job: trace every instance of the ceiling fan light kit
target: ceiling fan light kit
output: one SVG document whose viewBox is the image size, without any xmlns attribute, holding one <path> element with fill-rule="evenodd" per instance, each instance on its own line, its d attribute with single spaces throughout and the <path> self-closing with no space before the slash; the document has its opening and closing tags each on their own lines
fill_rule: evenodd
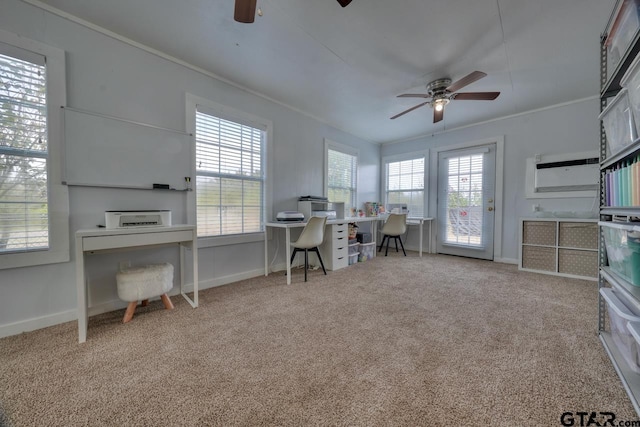
<svg viewBox="0 0 640 427">
<path fill-rule="evenodd" d="M 433 122 L 436 123 L 443 119 L 444 111 L 445 106 L 451 101 L 456 99 L 461 100 L 495 100 L 501 92 L 476 92 L 456 93 L 456 91 L 486 76 L 486 73 L 475 71 L 457 81 L 452 83 L 451 79 L 447 78 L 438 79 L 431 82 L 426 86 L 428 94 L 406 94 L 398 95 L 398 97 L 423 98 L 431 98 L 431 100 L 421 103 L 390 118 L 393 119 L 397 118 L 416 109 L 425 105 L 430 105 L 434 110 L 434 117 Z"/>
<path fill-rule="evenodd" d="M 438 111 L 443 111 L 445 105 L 449 103 L 451 101 L 448 99 L 438 99 L 434 101 L 433 101 L 432 105 L 435 110 Z"/>
</svg>

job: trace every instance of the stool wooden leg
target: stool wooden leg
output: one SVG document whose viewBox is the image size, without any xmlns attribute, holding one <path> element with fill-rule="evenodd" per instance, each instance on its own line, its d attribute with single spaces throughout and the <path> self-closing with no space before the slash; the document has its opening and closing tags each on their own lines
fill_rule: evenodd
<svg viewBox="0 0 640 427">
<path fill-rule="evenodd" d="M 174 308 L 174 306 L 170 299 L 166 293 L 165 293 L 161 295 L 162 302 L 164 303 L 165 309 L 170 310 Z"/>
<path fill-rule="evenodd" d="M 142 299 L 141 306 L 142 307 L 146 307 L 148 304 L 149 300 L 147 299 L 143 300 Z"/>
<path fill-rule="evenodd" d="M 137 301 L 133 301 L 128 304 L 123 320 L 123 324 L 128 322 L 132 319 L 137 305 Z"/>
</svg>

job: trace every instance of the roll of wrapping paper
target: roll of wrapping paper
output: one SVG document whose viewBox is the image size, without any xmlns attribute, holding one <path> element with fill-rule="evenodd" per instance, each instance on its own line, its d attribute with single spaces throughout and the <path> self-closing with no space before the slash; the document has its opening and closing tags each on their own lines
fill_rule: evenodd
<svg viewBox="0 0 640 427">
<path fill-rule="evenodd" d="M 621 206 L 620 203 L 620 170 L 619 166 L 617 166 L 614 172 L 614 186 L 613 190 L 614 202 L 613 206 L 617 206 L 617 207 Z"/>
<path fill-rule="evenodd" d="M 624 166 L 625 165 L 621 164 L 619 170 L 619 193 L 618 206 L 622 206 L 621 207 L 625 206 L 625 202 L 626 184 L 624 178 Z"/>
<path fill-rule="evenodd" d="M 634 206 L 640 206 L 640 157 L 636 157 L 634 164 L 633 175 L 634 189 L 633 194 Z"/>
<path fill-rule="evenodd" d="M 631 167 L 632 163 L 629 161 L 626 162 L 625 171 L 626 186 L 625 189 L 626 193 L 625 194 L 625 206 L 632 206 L 632 188 Z"/>
<path fill-rule="evenodd" d="M 605 191 L 606 195 L 605 200 L 605 206 L 612 206 L 612 197 L 611 193 L 612 189 L 612 171 L 608 169 L 605 173 Z"/>
<path fill-rule="evenodd" d="M 629 167 L 629 181 L 630 185 L 629 194 L 630 201 L 629 202 L 629 206 L 636 206 L 636 189 L 635 174 L 636 164 L 635 159 L 631 159 Z"/>
<path fill-rule="evenodd" d="M 616 167 L 612 170 L 611 175 L 612 179 L 611 180 L 611 206 L 618 206 L 617 203 L 617 167 Z"/>
<path fill-rule="evenodd" d="M 618 206 L 621 206 L 620 207 L 624 206 L 625 200 L 625 194 L 624 169 L 624 165 L 620 163 L 618 171 Z"/>
<path fill-rule="evenodd" d="M 611 169 L 613 170 L 610 170 L 610 206 L 616 206 L 615 201 L 616 203 L 615 190 L 615 169 Z"/>
<path fill-rule="evenodd" d="M 627 206 L 627 200 L 629 181 L 627 178 L 627 168 L 623 162 L 620 171 L 620 206 Z"/>
<path fill-rule="evenodd" d="M 631 173 L 632 167 L 632 161 L 624 161 L 625 166 L 624 169 L 626 183 L 625 192 L 625 206 L 633 206 L 632 197 L 632 186 L 633 186 Z"/>
<path fill-rule="evenodd" d="M 607 172 L 608 177 L 607 188 L 607 195 L 608 193 L 607 202 L 607 206 L 614 206 L 613 197 L 612 190 L 613 192 L 613 170 L 609 169 Z"/>
<path fill-rule="evenodd" d="M 635 190 L 635 182 L 634 178 L 635 164 L 635 159 L 633 159 L 629 161 L 628 169 L 629 171 L 629 206 L 634 206 L 635 204 L 634 198 Z"/>
</svg>

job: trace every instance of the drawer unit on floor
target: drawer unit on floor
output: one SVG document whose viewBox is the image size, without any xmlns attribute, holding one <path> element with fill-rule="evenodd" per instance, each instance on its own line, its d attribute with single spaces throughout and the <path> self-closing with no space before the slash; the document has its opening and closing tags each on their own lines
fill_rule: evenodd
<svg viewBox="0 0 640 427">
<path fill-rule="evenodd" d="M 523 270 L 587 279 L 596 280 L 598 275 L 598 231 L 597 220 L 570 218 L 565 219 L 555 218 L 532 218 L 521 220 L 520 233 L 520 245 L 519 268 Z"/>
<path fill-rule="evenodd" d="M 348 255 L 348 226 L 346 222 L 344 223 L 326 225 L 324 243 L 320 246 L 320 250 L 323 261 L 327 270 L 336 270 L 342 268 L 347 267 L 349 259 Z"/>
</svg>

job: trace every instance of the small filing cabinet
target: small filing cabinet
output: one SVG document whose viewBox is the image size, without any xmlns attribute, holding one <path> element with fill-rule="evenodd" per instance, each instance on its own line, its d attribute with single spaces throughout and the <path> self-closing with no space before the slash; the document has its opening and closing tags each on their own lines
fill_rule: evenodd
<svg viewBox="0 0 640 427">
<path fill-rule="evenodd" d="M 332 224 L 326 225 L 324 242 L 320 247 L 321 256 L 327 270 L 335 270 L 349 266 L 348 265 L 349 258 L 348 247 L 348 224 L 346 223 Z"/>
</svg>

